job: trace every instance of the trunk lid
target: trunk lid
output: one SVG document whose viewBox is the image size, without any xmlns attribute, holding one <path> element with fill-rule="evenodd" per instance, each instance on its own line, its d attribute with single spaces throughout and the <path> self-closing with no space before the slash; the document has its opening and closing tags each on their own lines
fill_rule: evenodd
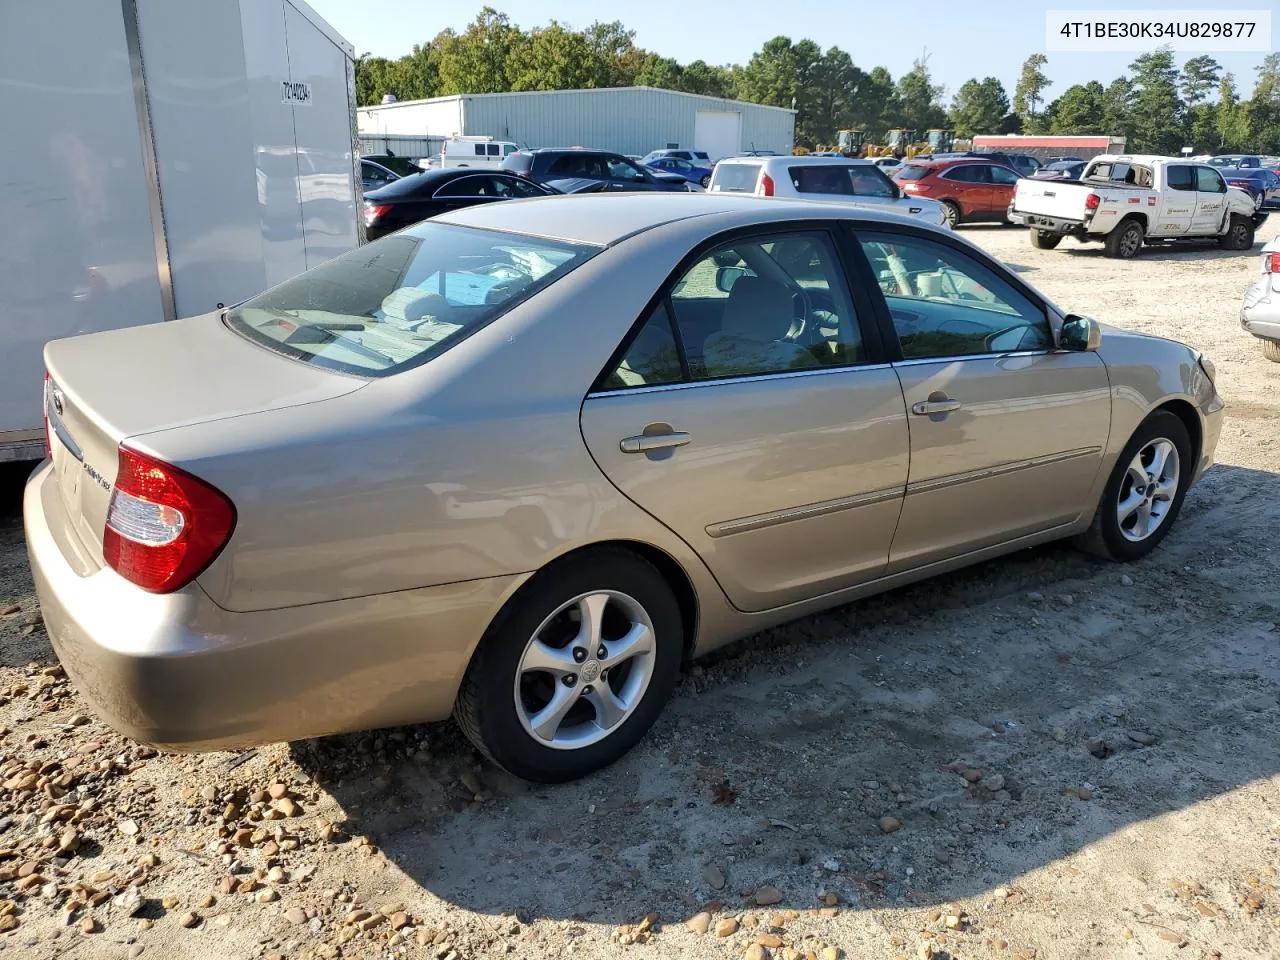
<svg viewBox="0 0 1280 960">
<path fill-rule="evenodd" d="M 1015 212 L 1082 221 L 1087 217 L 1086 198 L 1094 189 L 1083 183 L 1025 178 L 1018 181 L 1015 189 L 1014 206 Z"/>
<path fill-rule="evenodd" d="M 163 324 L 139 326 L 51 342 L 44 350 L 49 379 L 44 398 L 49 425 L 51 453 L 60 498 L 69 523 L 100 563 L 103 532 L 118 464 L 118 446 L 127 438 L 173 428 L 335 398 L 362 388 L 368 381 L 291 360 L 250 343 L 225 327 L 216 314 Z"/>
</svg>

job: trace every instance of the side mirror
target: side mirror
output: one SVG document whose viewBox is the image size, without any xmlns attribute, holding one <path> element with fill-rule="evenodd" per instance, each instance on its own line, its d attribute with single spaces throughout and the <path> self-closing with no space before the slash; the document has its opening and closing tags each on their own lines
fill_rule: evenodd
<svg viewBox="0 0 1280 960">
<path fill-rule="evenodd" d="M 1066 350 L 1083 352 L 1088 351 L 1095 351 L 1101 346 L 1101 330 L 1097 321 L 1090 318 L 1070 314 L 1065 320 L 1059 338 L 1059 348 Z"/>
<path fill-rule="evenodd" d="M 732 288 L 739 278 L 747 274 L 744 268 L 733 266 L 727 267 L 718 267 L 716 274 L 716 286 L 719 291 L 727 294 L 731 292 Z"/>
</svg>

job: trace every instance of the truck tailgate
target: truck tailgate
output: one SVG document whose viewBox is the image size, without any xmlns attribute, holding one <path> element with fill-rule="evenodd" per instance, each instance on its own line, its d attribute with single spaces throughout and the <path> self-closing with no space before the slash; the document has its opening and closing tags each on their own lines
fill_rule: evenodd
<svg viewBox="0 0 1280 960">
<path fill-rule="evenodd" d="M 1086 217 L 1086 199 L 1092 190 L 1089 186 L 1075 181 L 1020 179 L 1016 185 L 1013 207 L 1015 212 L 1083 222 Z"/>
</svg>

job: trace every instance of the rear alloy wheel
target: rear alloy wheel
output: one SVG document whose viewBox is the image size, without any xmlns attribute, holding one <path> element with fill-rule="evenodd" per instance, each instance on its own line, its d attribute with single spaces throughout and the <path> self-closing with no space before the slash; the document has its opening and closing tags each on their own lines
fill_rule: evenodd
<svg viewBox="0 0 1280 960">
<path fill-rule="evenodd" d="M 1232 214 L 1227 232 L 1219 238 L 1219 246 L 1223 249 L 1237 251 L 1249 250 L 1253 245 L 1255 230 L 1251 219 L 1236 214 Z"/>
<path fill-rule="evenodd" d="M 1263 356 L 1270 361 L 1280 363 L 1280 342 L 1268 340 L 1261 340 Z"/>
<path fill-rule="evenodd" d="M 947 226 L 953 230 L 957 227 L 962 217 L 962 211 L 958 204 L 953 201 L 947 200 L 941 201 Z"/>
<path fill-rule="evenodd" d="M 1052 250 L 1058 246 L 1063 238 L 1062 234 L 1037 229 L 1033 227 L 1030 230 L 1030 242 L 1033 247 L 1039 249 Z"/>
<path fill-rule="evenodd" d="M 705 189 L 709 187 L 711 181 L 711 177 L 708 175 L 701 178 L 700 185 Z"/>
<path fill-rule="evenodd" d="M 1105 489 L 1090 529 L 1077 540 L 1081 547 L 1103 558 L 1122 561 L 1136 560 L 1151 552 L 1168 533 L 1177 517 L 1194 468 L 1194 455 L 1186 425 L 1174 413 L 1161 410 L 1151 415 L 1138 429 L 1120 456 Z"/>
<path fill-rule="evenodd" d="M 1135 220 L 1130 220 L 1122 223 L 1108 234 L 1104 243 L 1105 254 L 1112 258 L 1131 259 L 1138 253 L 1143 244 L 1145 232 L 1141 223 Z"/>
<path fill-rule="evenodd" d="M 454 712 L 460 726 L 480 751 L 512 774 L 536 782 L 554 783 L 576 779 L 614 762 L 638 742 L 656 719 L 674 687 L 683 650 L 683 626 L 679 607 L 663 576 L 649 563 L 623 550 L 604 549 L 569 559 L 536 575 L 495 619 L 468 667 Z"/>
</svg>

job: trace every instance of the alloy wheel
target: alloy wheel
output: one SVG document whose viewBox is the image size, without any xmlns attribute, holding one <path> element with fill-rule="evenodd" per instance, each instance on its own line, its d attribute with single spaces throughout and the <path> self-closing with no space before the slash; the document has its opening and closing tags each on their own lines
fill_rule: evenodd
<svg viewBox="0 0 1280 960">
<path fill-rule="evenodd" d="M 1169 439 L 1157 438 L 1144 445 L 1131 461 L 1120 487 L 1116 509 L 1120 532 L 1128 541 L 1136 543 L 1148 538 L 1160 527 L 1168 516 L 1178 491 L 1180 475 L 1180 458 L 1177 447 Z"/>
<path fill-rule="evenodd" d="M 1141 231 L 1135 228 L 1128 228 L 1125 233 L 1121 238 L 1120 245 L 1120 250 L 1122 257 L 1126 258 L 1131 257 L 1137 253 L 1142 241 L 1142 236 Z"/>
<path fill-rule="evenodd" d="M 622 592 L 599 590 L 573 597 L 545 619 L 528 642 L 517 669 L 514 690 L 516 710 L 522 726 L 539 743 L 555 749 L 573 750 L 599 742 L 619 728 L 632 714 L 643 699 L 654 672 L 656 653 L 653 621 L 640 603 Z"/>
</svg>

